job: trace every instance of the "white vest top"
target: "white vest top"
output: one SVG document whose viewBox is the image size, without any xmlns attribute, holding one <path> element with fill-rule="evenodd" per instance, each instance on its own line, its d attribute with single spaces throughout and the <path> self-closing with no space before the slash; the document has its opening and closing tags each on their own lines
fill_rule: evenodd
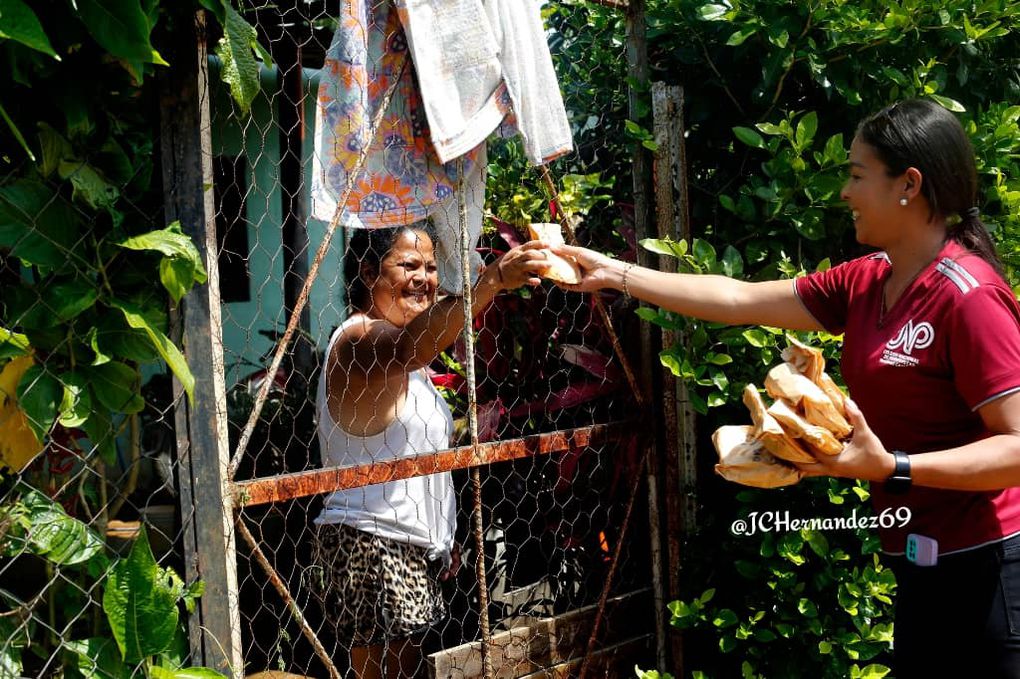
<svg viewBox="0 0 1020 679">
<path fill-rule="evenodd" d="M 342 523 L 381 537 L 426 548 L 430 560 L 441 559 L 449 565 L 456 526 L 455 496 L 450 472 L 429 475 L 333 492 L 326 499 L 316 524 Z M 317 431 L 324 466 L 350 467 L 398 458 L 413 457 L 448 448 L 453 425 L 451 411 L 422 369 L 409 374 L 406 399 L 397 417 L 382 432 L 369 436 L 357 436 L 350 434 L 334 421 L 328 408 L 325 371 L 320 379 L 316 395 Z M 344 328 L 357 319 L 348 319 L 332 335 L 325 356 L 329 357 Z"/>
</svg>

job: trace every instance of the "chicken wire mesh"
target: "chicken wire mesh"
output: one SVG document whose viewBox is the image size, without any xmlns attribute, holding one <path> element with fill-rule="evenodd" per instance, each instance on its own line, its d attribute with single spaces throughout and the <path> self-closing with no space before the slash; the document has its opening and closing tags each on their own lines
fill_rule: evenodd
<svg viewBox="0 0 1020 679">
<path fill-rule="evenodd" d="M 149 596 L 170 596 L 168 605 L 152 610 L 165 617 L 153 640 L 174 657 L 187 657 L 187 640 L 178 633 L 176 600 L 197 594 L 182 582 L 181 526 L 189 517 L 181 515 L 174 448 L 174 391 L 160 352 L 147 333 L 164 338 L 168 320 L 165 295 L 142 283 L 160 263 L 144 244 L 58 189 L 44 168 L 38 180 L 9 180 L 23 169 L 15 166 L 5 180 L 1 208 L 6 248 L 0 249 L 2 269 L 0 331 L 0 604 L 0 676 L 96 676 L 98 666 L 127 668 L 145 652 L 129 645 L 138 639 L 123 617 L 134 608 L 117 586 L 152 587 Z M 118 217 L 144 229 L 160 223 L 163 212 L 128 187 L 148 182 L 148 168 L 125 166 L 115 185 L 89 185 L 90 158 L 60 167 L 60 177 L 117 194 Z M 121 660 L 117 643 L 127 643 L 128 663 Z"/>
<path fill-rule="evenodd" d="M 244 674 L 275 671 L 311 676 L 373 676 L 400 671 L 419 676 L 559 676 L 580 671 L 595 618 L 602 628 L 595 648 L 612 650 L 591 672 L 610 676 L 653 653 L 646 497 L 637 491 L 645 449 L 627 357 L 638 354 L 633 303 L 618 294 L 582 295 L 550 284 L 520 285 L 525 264 L 514 264 L 531 223 L 562 223 L 564 235 L 628 260 L 636 256 L 630 161 L 643 132 L 628 120 L 627 18 L 618 3 L 550 2 L 541 11 L 575 148 L 541 168 L 531 165 L 519 137 L 494 137 L 457 164 L 426 160 L 428 131 L 414 93 L 419 79 L 395 7 L 388 2 L 346 1 L 239 5 L 266 52 L 251 110 L 240 111 L 227 86 L 231 64 L 212 56 L 210 134 L 231 480 L 237 487 L 237 596 Z M 37 226 L 3 259 L 5 359 L 0 386 L 0 427 L 41 444 L 4 483 L 2 593 L 0 674 L 44 676 L 77 671 L 88 677 L 121 639 L 97 636 L 114 586 L 134 562 L 128 550 L 144 528 L 156 562 L 144 575 L 189 603 L 197 592 L 175 578 L 189 572 L 195 498 L 183 492 L 180 412 L 186 396 L 158 361 L 175 361 L 140 339 L 157 324 L 176 340 L 163 300 L 132 298 L 154 255 L 57 192 L 38 195 Z M 18 347 L 20 332 L 36 333 L 86 303 L 75 289 L 35 286 L 23 253 L 31 246 L 72 249 L 48 228 L 70 211 L 97 252 L 137 251 L 139 259 L 121 255 L 112 288 L 131 303 L 107 306 L 73 328 L 93 351 L 83 359 L 54 336 L 46 351 L 26 356 Z M 67 280 L 97 277 L 97 267 L 69 258 Z M 188 655 L 183 628 L 174 628 L 167 654 Z M 466 337 L 459 295 L 477 297 Z M 162 214 L 139 204 L 137 221 L 158 225 Z M 455 544 L 464 567 L 445 571 Z M 413 227 L 390 240 L 385 234 L 399 224 Z M 334 181 L 316 194 L 315 176 Z M 142 398 L 133 395 L 127 384 L 144 384 Z M 345 215 L 334 214 L 338 201 L 351 207 Z"/>
</svg>

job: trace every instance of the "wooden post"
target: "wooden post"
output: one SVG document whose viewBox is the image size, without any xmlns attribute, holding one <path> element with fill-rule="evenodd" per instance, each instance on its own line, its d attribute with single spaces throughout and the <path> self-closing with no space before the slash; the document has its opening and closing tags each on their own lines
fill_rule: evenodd
<svg viewBox="0 0 1020 679">
<path fill-rule="evenodd" d="M 666 368 L 661 371 L 663 397 L 662 410 L 665 430 L 664 447 L 664 488 L 666 515 L 668 590 L 670 601 L 680 597 L 680 568 L 682 561 L 682 537 L 691 533 L 695 525 L 695 502 L 696 470 L 695 466 L 694 413 L 688 398 L 686 385 Z M 659 238 L 690 239 L 690 225 L 687 217 L 686 176 L 683 133 L 683 94 L 681 88 L 657 82 L 652 84 L 653 130 L 657 150 L 654 163 L 656 220 Z M 683 659 L 682 638 L 678 632 L 670 635 L 673 667 L 682 675 Z M 662 333 L 662 348 L 686 344 L 682 333 L 665 329 Z M 676 271 L 676 260 L 661 254 L 658 258 L 658 269 L 665 271 Z"/>
<path fill-rule="evenodd" d="M 668 662 L 667 647 L 666 603 L 663 570 L 660 487 L 661 469 L 655 438 L 650 436 L 647 468 L 650 553 L 656 638 L 656 663 L 659 668 L 665 668 Z M 626 6 L 627 16 L 626 26 L 627 38 L 628 84 L 628 116 L 632 120 L 640 123 L 643 93 L 641 86 L 647 83 L 649 74 L 646 32 L 646 0 L 630 0 Z M 650 224 L 651 170 L 648 154 L 642 145 L 637 144 L 633 157 L 634 231 L 638 240 L 651 236 Z M 646 393 L 654 393 L 657 354 L 651 327 L 645 323 L 641 327 L 640 341 L 641 369 Z M 644 266 L 651 266 L 651 254 L 639 247 L 637 253 L 637 264 Z"/>
<path fill-rule="evenodd" d="M 162 169 L 166 223 L 179 220 L 184 232 L 194 239 L 209 275 L 207 283 L 192 290 L 181 302 L 180 317 L 183 324 L 184 353 L 195 378 L 193 403 L 184 398 L 175 380 L 177 445 L 182 503 L 182 522 L 185 527 L 185 579 L 189 584 L 200 578 L 206 585 L 195 615 L 190 618 L 192 662 L 238 678 L 243 673 L 232 508 L 226 477 L 228 447 L 213 187 L 205 13 L 201 10 L 196 13 L 180 12 L 175 23 L 182 28 L 163 52 L 173 65 L 160 75 Z"/>
</svg>

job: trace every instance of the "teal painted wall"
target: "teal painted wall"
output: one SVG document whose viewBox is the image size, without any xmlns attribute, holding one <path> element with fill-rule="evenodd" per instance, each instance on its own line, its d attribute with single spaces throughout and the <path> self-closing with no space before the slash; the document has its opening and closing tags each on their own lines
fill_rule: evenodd
<svg viewBox="0 0 1020 679">
<path fill-rule="evenodd" d="M 211 101 L 213 154 L 233 156 L 243 154 L 247 160 L 245 183 L 251 301 L 224 303 L 222 307 L 224 353 L 228 388 L 241 377 L 257 369 L 261 355 L 272 348 L 272 342 L 257 333 L 259 329 L 282 328 L 286 322 L 283 309 L 282 207 L 277 170 L 279 165 L 279 132 L 276 123 L 276 108 L 269 95 L 277 89 L 276 69 L 262 68 L 262 88 L 246 118 L 239 118 L 226 87 L 215 72 L 210 79 L 213 86 Z M 320 350 L 324 350 L 331 330 L 342 321 L 345 314 L 344 283 L 342 274 L 343 232 L 338 229 L 312 289 L 309 301 L 311 332 Z M 303 191 L 309 195 L 318 70 L 305 69 L 306 90 Z M 324 239 L 328 224 L 318 220 L 309 220 L 307 227 L 310 246 L 309 266 Z M 212 69 L 219 66 L 213 59 Z"/>
</svg>

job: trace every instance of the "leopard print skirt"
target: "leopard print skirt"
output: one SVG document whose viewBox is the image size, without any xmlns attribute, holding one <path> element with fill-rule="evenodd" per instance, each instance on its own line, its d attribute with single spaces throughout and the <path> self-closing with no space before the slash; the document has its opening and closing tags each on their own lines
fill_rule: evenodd
<svg viewBox="0 0 1020 679">
<path fill-rule="evenodd" d="M 426 557 L 427 549 L 376 536 L 343 524 L 323 524 L 316 527 L 313 549 L 313 568 L 310 587 L 321 603 L 325 621 L 335 630 L 339 642 L 353 646 L 375 645 L 421 633 L 442 620 L 447 613 L 438 578 L 442 563 L 429 561 Z"/>
</svg>

